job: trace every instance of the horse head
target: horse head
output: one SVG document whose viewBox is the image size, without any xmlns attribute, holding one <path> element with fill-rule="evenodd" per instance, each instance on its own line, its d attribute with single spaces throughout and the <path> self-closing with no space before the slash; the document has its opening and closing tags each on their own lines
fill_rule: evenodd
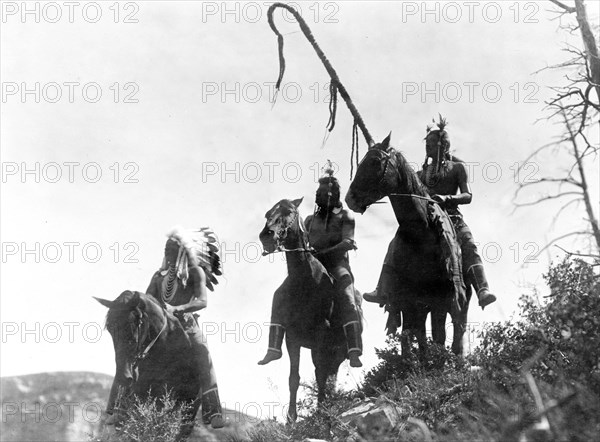
<svg viewBox="0 0 600 442">
<path fill-rule="evenodd" d="M 259 235 L 259 238 L 263 246 L 265 254 L 299 248 L 305 248 L 308 242 L 303 222 L 299 214 L 298 208 L 304 198 L 299 199 L 293 200 L 283 199 L 272 207 L 265 215 L 266 221 L 265 226 Z"/>
<path fill-rule="evenodd" d="M 398 173 L 396 157 L 396 151 L 390 147 L 391 132 L 383 141 L 372 146 L 367 152 L 359 164 L 356 174 L 348 190 L 345 200 L 349 208 L 355 212 L 363 214 L 369 206 L 398 189 L 401 178 Z"/>
<path fill-rule="evenodd" d="M 137 381 L 137 364 L 144 359 L 150 349 L 165 329 L 167 324 L 167 318 L 161 306 L 151 297 L 139 292 L 125 291 L 113 301 L 104 299 L 94 298 L 100 303 L 109 309 L 106 318 L 106 327 L 112 338 L 115 351 L 116 370 L 115 381 L 119 386 L 127 390 Z"/>
</svg>

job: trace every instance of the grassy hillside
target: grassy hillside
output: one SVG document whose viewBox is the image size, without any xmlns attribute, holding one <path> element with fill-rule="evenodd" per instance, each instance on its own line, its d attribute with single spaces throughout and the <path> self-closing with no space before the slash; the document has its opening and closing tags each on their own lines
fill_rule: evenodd
<svg viewBox="0 0 600 442">
<path fill-rule="evenodd" d="M 55 372 L 0 378 L 2 410 L 2 419 L 0 425 L 0 441 L 15 442 L 59 441 L 63 442 L 88 441 L 91 434 L 98 434 L 101 411 L 105 409 L 112 381 L 112 376 L 89 372 Z M 219 430 L 210 430 L 197 423 L 191 441 L 214 441 L 229 440 L 233 437 L 245 437 L 246 429 L 256 422 L 256 418 L 249 418 L 241 413 L 230 410 L 223 410 L 226 421 L 226 428 Z"/>
<path fill-rule="evenodd" d="M 493 324 L 482 332 L 481 346 L 465 359 L 459 359 L 446 349 L 432 345 L 422 355 L 415 349 L 411 355 L 401 355 L 398 336 L 389 338 L 384 348 L 376 350 L 381 362 L 366 375 L 364 383 L 358 390 L 346 393 L 334 393 L 326 405 L 318 409 L 313 404 L 317 401 L 305 400 L 299 404 L 301 418 L 293 426 L 267 421 L 254 424 L 255 420 L 229 411 L 227 428 L 212 432 L 197 424 L 190 441 L 301 441 L 308 437 L 334 441 L 582 441 L 600 440 L 600 281 L 597 265 L 566 259 L 550 268 L 545 277 L 552 294 L 541 300 L 535 292 L 523 297 L 518 318 L 502 323 Z M 2 441 L 87 441 L 87 433 L 94 432 L 110 386 L 112 377 L 93 373 L 49 373 L 2 379 Z M 128 442 L 135 439 L 122 438 L 101 438 L 103 442 Z M 145 437 L 166 442 L 174 438 Z"/>
<path fill-rule="evenodd" d="M 306 416 L 302 421 L 288 427 L 268 422 L 254 429 L 246 440 L 255 442 L 273 440 L 297 441 L 306 438 L 317 438 L 334 441 L 569 441 L 600 441 L 600 281 L 597 264 L 591 265 L 580 260 L 566 260 L 552 266 L 544 277 L 552 293 L 547 299 L 541 299 L 534 293 L 522 297 L 519 317 L 515 320 L 494 324 L 482 332 L 482 344 L 465 360 L 458 359 L 446 349 L 431 344 L 425 354 L 400 355 L 399 336 L 389 338 L 385 347 L 376 351 L 381 362 L 366 375 L 364 383 L 358 391 L 334 395 L 331 401 L 320 410 L 301 410 Z M 380 409 L 393 410 L 391 420 L 380 412 L 376 419 L 366 419 L 364 413 L 352 422 L 343 418 L 370 402 Z"/>
</svg>

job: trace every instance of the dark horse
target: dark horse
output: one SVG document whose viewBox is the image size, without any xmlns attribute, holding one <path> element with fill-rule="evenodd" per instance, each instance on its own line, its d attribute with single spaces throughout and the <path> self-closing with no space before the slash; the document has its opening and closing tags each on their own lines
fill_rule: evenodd
<svg viewBox="0 0 600 442">
<path fill-rule="evenodd" d="M 139 292 L 125 291 L 113 301 L 95 298 L 99 302 L 109 309 L 106 318 L 106 327 L 112 336 L 115 352 L 116 372 L 107 409 L 112 410 L 115 406 L 116 393 L 121 388 L 125 395 L 134 394 L 142 400 L 151 396 L 160 397 L 167 390 L 172 392 L 177 404 L 188 404 L 180 436 L 185 437 L 192 431 L 195 417 L 200 405 L 200 375 L 198 362 L 193 360 L 190 341 L 178 319 L 164 309 L 154 297 Z"/>
<path fill-rule="evenodd" d="M 287 289 L 285 303 L 287 319 L 286 324 L 286 346 L 290 361 L 289 391 L 290 395 L 288 419 L 293 421 L 297 418 L 296 401 L 300 378 L 299 373 L 300 351 L 301 347 L 310 348 L 311 352 L 318 389 L 318 402 L 322 403 L 325 398 L 328 378 L 335 378 L 340 365 L 346 359 L 347 347 L 341 319 L 334 305 L 334 287 L 332 279 L 320 261 L 314 257 L 308 243 L 308 236 L 298 210 L 302 199 L 292 201 L 283 199 L 265 214 L 266 224 L 259 237 L 266 254 L 280 251 L 285 252 L 288 270 Z M 359 293 L 355 291 L 356 306 L 360 309 L 361 298 Z"/>
<path fill-rule="evenodd" d="M 388 333 L 394 333 L 399 326 L 415 335 L 421 348 L 424 348 L 426 315 L 431 312 L 433 341 L 444 345 L 446 337 L 445 324 L 447 313 L 451 313 L 454 326 L 452 349 L 457 354 L 462 354 L 462 339 L 465 331 L 468 303 L 471 294 L 470 290 L 466 293 L 461 273 L 460 253 L 456 254 L 458 245 L 452 224 L 446 213 L 431 199 L 416 174 L 401 153 L 389 147 L 390 135 L 384 141 L 371 147 L 359 165 L 356 175 L 350 186 L 345 200 L 351 210 L 362 214 L 372 204 L 388 195 L 399 225 L 392 247 L 394 251 L 392 262 L 384 265 L 383 272 L 390 272 L 395 295 L 388 300 L 385 310 L 389 312 L 387 327 Z M 404 332 L 403 349 L 408 349 L 408 342 Z M 451 256 L 452 246 L 455 254 L 453 260 Z"/>
</svg>

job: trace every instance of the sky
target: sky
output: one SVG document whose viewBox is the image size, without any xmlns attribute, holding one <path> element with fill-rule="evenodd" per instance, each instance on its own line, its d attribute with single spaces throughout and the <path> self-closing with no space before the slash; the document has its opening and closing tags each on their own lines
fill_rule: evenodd
<svg viewBox="0 0 600 442">
<path fill-rule="evenodd" d="M 272 294 L 287 274 L 283 255 L 261 257 L 258 235 L 264 224 L 264 213 L 281 199 L 305 197 L 300 209 L 303 217 L 312 213 L 317 180 L 327 159 L 334 161 L 344 193 L 349 185 L 352 118 L 340 99 L 335 128 L 323 144 L 328 116 L 327 73 L 292 19 L 277 12 L 276 21 L 285 37 L 286 74 L 275 106 L 271 102 L 279 68 L 276 39 L 266 21 L 267 2 L 143 2 L 3 2 L 0 41 L 2 96 L 0 119 L 2 244 L 0 318 L 2 323 L 0 375 L 7 376 L 50 371 L 93 371 L 114 374 L 114 357 L 110 335 L 102 328 L 106 311 L 91 296 L 113 299 L 126 289 L 144 291 L 161 262 L 166 233 L 173 227 L 212 226 L 221 241 L 225 273 L 201 317 L 217 372 L 223 404 L 260 417 L 280 416 L 287 399 L 288 358 L 260 367 L 256 363 L 265 354 Z M 521 294 L 545 290 L 542 276 L 550 260 L 562 258 L 555 247 L 531 259 L 552 237 L 583 226 L 584 211 L 574 208 L 551 227 L 556 204 L 514 211 L 513 196 L 518 184 L 564 168 L 568 159 L 556 153 L 527 164 L 522 163 L 534 149 L 551 141 L 560 128 L 544 120 L 544 101 L 553 95 L 548 86 L 564 84 L 566 71 L 541 69 L 565 61 L 564 44 L 580 45 L 579 36 L 563 33 L 549 2 L 296 2 L 362 115 L 373 137 L 379 141 L 392 131 L 392 143 L 416 166 L 423 160 L 425 128 L 439 112 L 448 119 L 453 152 L 468 163 L 474 202 L 462 210 L 479 246 L 496 302 L 483 312 L 471 301 L 469 347 L 485 323 L 511 319 Z M 375 205 L 355 219 L 358 250 L 349 254 L 357 288 L 364 293 L 375 287 L 385 252 L 397 226 L 390 204 Z M 339 380 L 347 389 L 357 386 L 367 370 L 377 364 L 374 348 L 383 348 L 385 316 L 376 305 L 365 305 L 364 370 L 341 366 Z M 301 376 L 307 382 L 314 376 L 308 349 L 302 352 Z M 598 201 L 598 166 L 589 168 L 594 201 Z M 576 250 L 583 245 L 566 241 L 562 245 Z M 597 22 L 597 13 L 588 5 L 590 15 Z M 361 136 L 360 156 L 367 148 Z"/>
</svg>

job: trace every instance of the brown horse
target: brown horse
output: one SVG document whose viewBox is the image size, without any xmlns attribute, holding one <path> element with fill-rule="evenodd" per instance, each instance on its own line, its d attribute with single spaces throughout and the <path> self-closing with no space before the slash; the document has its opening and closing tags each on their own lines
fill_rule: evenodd
<svg viewBox="0 0 600 442">
<path fill-rule="evenodd" d="M 280 251 L 285 252 L 288 270 L 286 297 L 283 301 L 286 308 L 286 346 L 290 361 L 289 389 L 290 393 L 288 420 L 295 421 L 297 417 L 296 401 L 300 378 L 299 373 L 300 351 L 301 347 L 310 348 L 311 352 L 318 389 L 318 402 L 322 403 L 325 398 L 328 378 L 335 378 L 340 365 L 346 359 L 347 346 L 340 316 L 334 306 L 334 287 L 332 279 L 322 264 L 313 255 L 308 243 L 308 236 L 298 210 L 302 199 L 291 201 L 284 198 L 265 214 L 266 224 L 259 236 L 266 254 Z M 359 293 L 355 291 L 356 306 L 360 309 L 361 298 Z"/>
<path fill-rule="evenodd" d="M 154 297 L 139 292 L 125 291 L 113 301 L 95 298 L 99 302 L 109 309 L 106 318 L 106 327 L 112 337 L 115 351 L 116 371 L 107 409 L 113 411 L 119 388 L 126 395 L 134 394 L 143 400 L 151 396 L 160 397 L 166 389 L 172 391 L 177 404 L 188 404 L 180 436 L 185 437 L 192 431 L 195 417 L 200 405 L 200 382 L 199 363 L 194 360 L 189 339 L 178 319 L 164 309 Z"/>
<path fill-rule="evenodd" d="M 425 344 L 425 326 L 427 313 L 432 314 L 432 331 L 434 342 L 444 345 L 446 337 L 445 324 L 447 314 L 451 313 L 454 326 L 452 349 L 457 354 L 462 354 L 463 349 L 462 340 L 466 327 L 468 301 L 471 295 L 470 289 L 466 294 L 460 268 L 460 255 L 455 255 L 454 262 L 450 256 L 449 243 L 456 250 L 457 245 L 453 227 L 447 215 L 429 196 L 416 174 L 401 153 L 389 147 L 390 135 L 384 141 L 371 147 L 359 165 L 356 175 L 350 186 L 345 200 L 351 210 L 362 214 L 372 204 L 387 196 L 389 197 L 399 226 L 395 236 L 393 262 L 385 264 L 383 271 L 390 273 L 395 295 L 388 300 L 385 310 L 389 312 L 387 327 L 388 333 L 394 333 L 399 326 L 415 335 L 422 349 Z M 409 349 L 406 333 L 404 333 L 403 350 Z"/>
</svg>

